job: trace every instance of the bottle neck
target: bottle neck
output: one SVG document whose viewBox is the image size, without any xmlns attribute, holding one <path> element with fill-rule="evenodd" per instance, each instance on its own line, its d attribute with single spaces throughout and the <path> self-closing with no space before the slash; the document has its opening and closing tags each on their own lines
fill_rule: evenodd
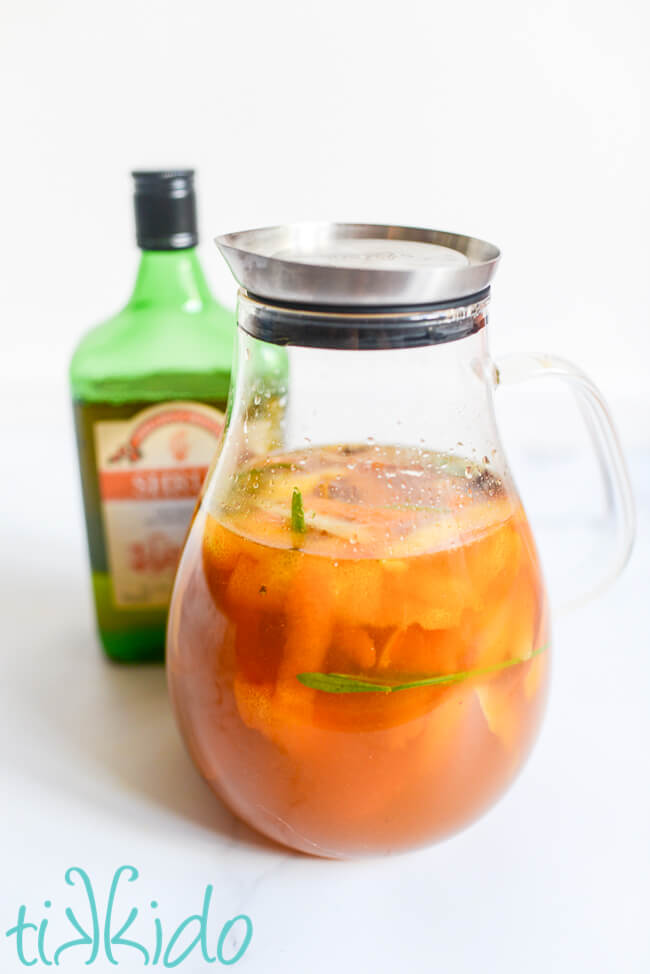
<svg viewBox="0 0 650 974">
<path fill-rule="evenodd" d="M 214 301 L 201 267 L 195 247 L 177 250 L 150 251 L 143 249 L 133 292 L 128 304 L 129 309 L 145 309 L 157 307 L 194 312 L 199 311 Z"/>
</svg>

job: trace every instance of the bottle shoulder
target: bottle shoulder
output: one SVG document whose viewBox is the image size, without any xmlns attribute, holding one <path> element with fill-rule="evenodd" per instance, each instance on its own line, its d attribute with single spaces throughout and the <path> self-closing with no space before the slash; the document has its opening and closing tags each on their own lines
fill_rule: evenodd
<svg viewBox="0 0 650 974">
<path fill-rule="evenodd" d="M 86 399 L 103 399 L 108 388 L 121 389 L 121 398 L 132 383 L 134 399 L 146 393 L 148 384 L 156 389 L 155 399 L 163 385 L 177 395 L 182 395 L 186 386 L 195 384 L 195 380 L 187 381 L 190 376 L 220 376 L 227 381 L 230 374 L 235 332 L 235 318 L 233 313 L 214 302 L 192 310 L 158 307 L 127 307 L 89 330 L 81 339 L 73 352 L 69 372 L 73 396 Z"/>
</svg>

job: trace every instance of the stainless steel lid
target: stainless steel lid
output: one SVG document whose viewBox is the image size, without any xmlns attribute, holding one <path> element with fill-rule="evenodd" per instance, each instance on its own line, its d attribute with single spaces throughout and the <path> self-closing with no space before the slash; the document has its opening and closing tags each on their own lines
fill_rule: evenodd
<svg viewBox="0 0 650 974">
<path fill-rule="evenodd" d="M 441 305 L 480 293 L 488 286 L 495 272 L 500 253 L 496 246 L 472 237 L 436 230 L 386 225 L 310 222 L 254 229 L 220 236 L 215 241 L 238 283 L 248 292 L 267 301 L 287 302 L 301 306 L 348 307 L 407 307 L 415 305 Z"/>
</svg>

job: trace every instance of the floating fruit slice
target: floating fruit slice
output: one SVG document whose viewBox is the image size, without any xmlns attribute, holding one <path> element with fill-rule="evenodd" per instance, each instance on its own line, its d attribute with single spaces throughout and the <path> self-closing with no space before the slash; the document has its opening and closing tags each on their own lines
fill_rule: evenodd
<svg viewBox="0 0 650 974">
<path fill-rule="evenodd" d="M 524 690 L 527 700 L 531 700 L 537 696 L 547 677 L 548 658 L 545 654 L 541 654 L 531 661 L 529 665 L 529 669 L 524 681 Z"/>
<path fill-rule="evenodd" d="M 240 613 L 235 619 L 235 649 L 236 673 L 241 674 L 248 680 L 258 683 L 274 683 L 278 675 L 283 655 L 283 650 L 286 633 L 282 619 L 273 613 L 253 613 L 249 611 Z"/>
<path fill-rule="evenodd" d="M 384 694 L 380 693 L 354 694 L 334 694 L 320 693 L 316 690 L 310 691 L 315 694 L 313 713 L 313 722 L 315 726 L 348 733 L 362 733 L 382 731 L 408 725 L 422 717 L 438 705 L 450 691 L 444 687 L 417 688 L 407 693 Z M 403 738 L 399 735 L 395 739 L 395 745 Z M 407 732 L 406 737 L 410 737 L 411 733 Z"/>
<path fill-rule="evenodd" d="M 381 563 L 374 559 L 342 559 L 336 563 L 320 559 L 329 565 L 331 570 L 325 583 L 334 595 L 334 609 L 337 621 L 344 626 L 366 626 L 376 625 L 382 609 L 383 575 Z"/>
<path fill-rule="evenodd" d="M 515 751 L 520 741 L 521 733 L 523 699 L 522 686 L 523 676 L 521 672 L 506 671 L 497 678 L 476 687 L 476 693 L 490 731 L 497 736 L 508 751 Z"/>
<path fill-rule="evenodd" d="M 374 641 L 372 637 L 365 628 L 357 627 L 338 627 L 334 634 L 327 658 L 327 667 L 328 671 L 368 670 L 374 667 L 376 660 L 376 651 Z"/>
<path fill-rule="evenodd" d="M 241 674 L 237 672 L 234 682 L 234 690 L 236 703 L 241 719 L 247 727 L 260 731 L 269 737 L 273 726 L 272 703 L 273 685 L 268 683 L 254 683 L 244 678 Z"/>
<path fill-rule="evenodd" d="M 473 503 L 469 500 L 466 506 L 428 518 L 423 525 L 417 527 L 401 541 L 391 543 L 391 555 L 395 557 L 404 557 L 453 549 L 458 546 L 471 544 L 481 539 L 486 533 L 497 529 L 513 515 L 514 509 L 512 501 L 505 497 L 486 501 Z"/>
<path fill-rule="evenodd" d="M 226 528 L 210 515 L 206 515 L 203 535 L 203 555 L 207 571 L 216 571 L 226 573 L 232 570 L 239 555 L 244 547 L 244 540 L 239 536 Z"/>
<path fill-rule="evenodd" d="M 486 667 L 510 659 L 526 660 L 530 657 L 535 647 L 535 634 L 537 619 L 537 602 L 534 588 L 528 570 L 522 570 L 515 579 L 507 596 L 497 600 L 477 614 L 472 665 L 478 667 Z"/>
<path fill-rule="evenodd" d="M 472 585 L 474 594 L 473 602 L 474 608 L 481 608 L 507 597 L 521 564 L 522 543 L 514 519 L 511 519 L 476 542 L 465 547 L 466 569 Z"/>
<path fill-rule="evenodd" d="M 396 630 L 384 644 L 376 670 L 390 678 L 391 673 L 402 675 L 407 673 L 415 679 L 429 675 L 460 672 L 464 667 L 463 652 L 463 637 L 458 627 L 439 630 L 426 630 L 417 623 L 405 629 Z"/>
<path fill-rule="evenodd" d="M 327 583 L 331 575 L 331 566 L 327 560 L 313 557 L 303 558 L 300 563 L 300 570 L 296 573 L 288 590 L 285 609 L 286 615 L 286 634 L 272 704 L 273 719 L 281 723 L 286 720 L 294 724 L 296 714 L 302 722 L 309 722 L 316 692 L 302 686 L 296 678 L 306 665 L 318 669 L 323 667 L 334 629 L 334 617 L 335 593 Z"/>
<path fill-rule="evenodd" d="M 299 553 L 286 550 L 274 550 L 270 552 L 262 546 L 256 546 L 257 550 L 250 548 L 251 554 L 242 554 L 238 560 L 228 582 L 225 596 L 227 604 L 236 609 L 246 609 L 252 611 L 284 611 L 294 578 L 299 571 L 301 557 Z"/>
<path fill-rule="evenodd" d="M 463 609 L 471 600 L 471 590 L 462 557 L 453 552 L 440 552 L 435 555 L 427 555 L 399 560 L 395 569 L 393 559 L 387 559 L 382 563 L 384 568 L 380 610 L 373 621 L 376 626 L 405 628 L 416 623 L 427 629 L 446 628 L 457 624 Z"/>
</svg>

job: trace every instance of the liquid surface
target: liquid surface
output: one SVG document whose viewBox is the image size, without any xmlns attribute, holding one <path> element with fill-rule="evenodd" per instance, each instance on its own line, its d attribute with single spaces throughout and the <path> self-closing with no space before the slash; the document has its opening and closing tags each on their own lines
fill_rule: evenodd
<svg viewBox="0 0 650 974">
<path fill-rule="evenodd" d="M 333 857 L 392 851 L 432 841 L 470 822 L 503 791 L 525 758 L 540 720 L 547 679 L 548 639 L 543 590 L 533 542 L 520 503 L 488 469 L 457 457 L 399 448 L 350 445 L 272 457 L 240 471 L 216 505 L 198 512 L 177 579 L 169 623 L 169 679 L 178 717 L 192 755 L 213 788 L 247 822 L 277 840 L 304 851 Z"/>
</svg>

